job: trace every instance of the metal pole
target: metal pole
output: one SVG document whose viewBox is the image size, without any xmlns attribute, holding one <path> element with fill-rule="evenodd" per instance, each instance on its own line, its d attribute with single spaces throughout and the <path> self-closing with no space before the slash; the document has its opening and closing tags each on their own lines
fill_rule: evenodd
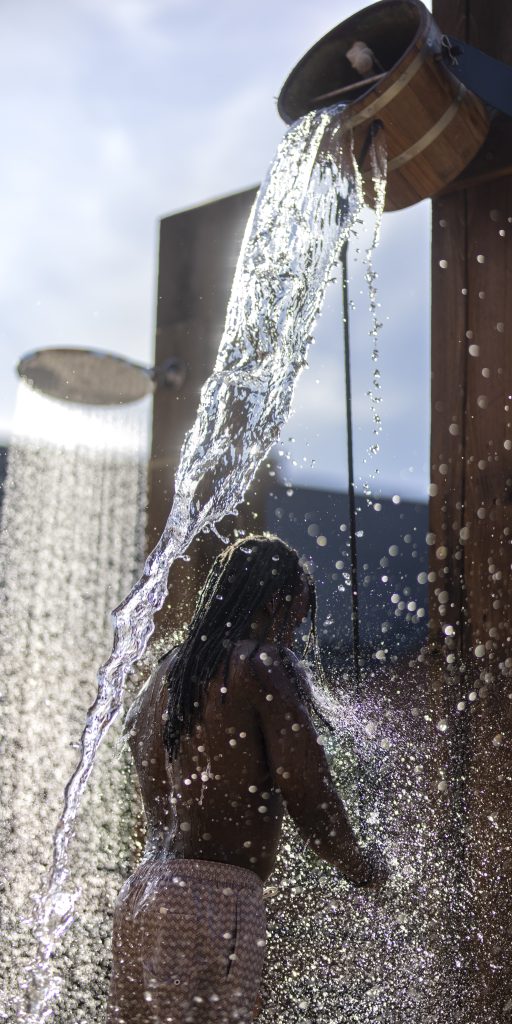
<svg viewBox="0 0 512 1024">
<path fill-rule="evenodd" d="M 352 622 L 352 645 L 356 682 L 359 689 L 361 682 L 359 615 L 357 543 L 356 532 L 356 507 L 353 450 L 352 404 L 351 384 L 349 306 L 347 258 L 348 250 L 348 242 L 344 242 L 341 252 L 342 280 L 344 352 L 345 374 L 345 388 L 347 431 L 348 485 L 350 539 Z"/>
</svg>

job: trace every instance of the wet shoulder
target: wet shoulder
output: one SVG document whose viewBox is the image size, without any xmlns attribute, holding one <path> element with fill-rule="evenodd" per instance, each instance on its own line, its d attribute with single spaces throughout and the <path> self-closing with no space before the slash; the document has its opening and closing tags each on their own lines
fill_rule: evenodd
<svg viewBox="0 0 512 1024">
<path fill-rule="evenodd" d="M 235 645 L 232 655 L 232 667 L 233 681 L 243 682 L 246 694 L 261 711 L 270 711 L 273 701 L 281 707 L 285 706 L 295 707 L 303 702 L 306 681 L 301 664 L 294 654 L 288 649 L 272 643 L 257 644 L 252 641 L 246 640 Z"/>
</svg>

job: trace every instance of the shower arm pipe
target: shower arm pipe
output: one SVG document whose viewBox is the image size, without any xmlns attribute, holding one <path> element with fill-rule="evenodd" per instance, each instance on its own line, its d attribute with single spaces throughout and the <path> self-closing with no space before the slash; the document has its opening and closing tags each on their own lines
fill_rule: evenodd
<svg viewBox="0 0 512 1024">
<path fill-rule="evenodd" d="M 356 532 L 356 510 L 353 443 L 352 400 L 350 354 L 349 294 L 348 289 L 348 241 L 344 241 L 340 257 L 342 270 L 343 329 L 344 351 L 346 412 L 347 431 L 348 481 L 350 559 L 351 591 L 352 646 L 355 676 L 358 690 L 361 684 L 360 644 L 359 617 L 358 573 L 357 541 Z"/>
</svg>

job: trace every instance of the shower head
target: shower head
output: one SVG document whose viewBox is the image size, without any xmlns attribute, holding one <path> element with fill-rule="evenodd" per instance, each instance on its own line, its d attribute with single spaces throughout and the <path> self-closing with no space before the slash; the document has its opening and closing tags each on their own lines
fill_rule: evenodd
<svg viewBox="0 0 512 1024">
<path fill-rule="evenodd" d="M 157 387 L 166 386 L 178 389 L 182 386 L 185 376 L 185 367 L 181 360 L 174 358 L 167 359 L 160 367 L 148 368 L 119 356 L 97 350 L 74 348 L 47 348 L 28 353 L 18 362 L 17 371 L 21 379 L 35 390 L 55 399 L 74 403 L 103 406 L 131 403 L 141 399 L 154 391 Z"/>
</svg>

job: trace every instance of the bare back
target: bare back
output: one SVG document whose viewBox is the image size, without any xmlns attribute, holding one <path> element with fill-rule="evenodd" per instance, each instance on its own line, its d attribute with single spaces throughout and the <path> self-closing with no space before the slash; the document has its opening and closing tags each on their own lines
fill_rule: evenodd
<svg viewBox="0 0 512 1024">
<path fill-rule="evenodd" d="M 274 866 L 283 812 L 282 797 L 273 780 L 251 691 L 254 685 L 249 660 L 255 645 L 249 641 L 238 645 L 229 660 L 228 673 L 223 665 L 209 683 L 201 720 L 191 736 L 182 738 L 178 757 L 170 765 L 163 745 L 163 731 L 167 701 L 166 675 L 170 667 L 172 684 L 172 656 L 161 664 L 130 711 L 127 725 L 129 740 L 139 779 L 148 826 L 147 848 L 149 853 L 226 862 L 255 870 L 265 880 Z"/>
<path fill-rule="evenodd" d="M 285 668 L 281 651 L 273 645 L 242 641 L 232 651 L 227 664 L 220 667 L 209 683 L 201 717 L 191 736 L 182 737 L 178 757 L 170 764 L 162 737 L 167 705 L 167 673 L 172 687 L 172 654 L 160 664 L 128 712 L 126 728 L 139 779 L 148 828 L 145 857 L 173 857 L 226 862 L 254 870 L 265 881 L 274 867 L 285 806 L 305 839 L 319 855 L 340 867 L 346 877 L 360 885 L 368 881 L 368 866 L 354 836 L 331 777 L 326 758 L 293 676 L 301 671 L 291 652 Z"/>
</svg>

